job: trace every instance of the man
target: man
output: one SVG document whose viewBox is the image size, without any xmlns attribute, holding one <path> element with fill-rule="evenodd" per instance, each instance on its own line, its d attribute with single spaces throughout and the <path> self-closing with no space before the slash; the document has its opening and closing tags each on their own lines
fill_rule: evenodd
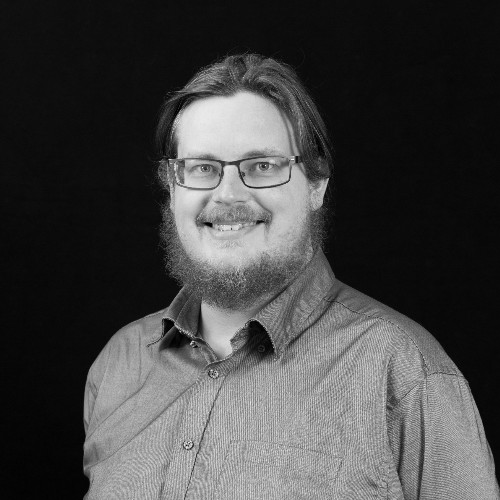
<svg viewBox="0 0 500 500">
<path fill-rule="evenodd" d="M 85 472 L 90 480 L 89 499 L 433 499 L 499 499 L 492 454 L 466 380 L 433 337 L 416 323 L 341 283 L 335 277 L 321 249 L 324 232 L 324 199 L 332 164 L 326 131 L 318 110 L 290 67 L 256 55 L 231 56 L 199 72 L 183 89 L 169 96 L 162 110 L 157 137 L 161 153 L 160 176 L 170 194 L 164 214 L 163 236 L 167 249 L 169 270 L 184 286 L 169 308 L 126 326 L 111 339 L 90 369 L 85 396 Z"/>
</svg>

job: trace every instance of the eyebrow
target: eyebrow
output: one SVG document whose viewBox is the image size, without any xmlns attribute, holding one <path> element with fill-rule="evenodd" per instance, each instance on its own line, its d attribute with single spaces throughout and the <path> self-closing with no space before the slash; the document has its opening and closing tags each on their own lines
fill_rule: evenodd
<svg viewBox="0 0 500 500">
<path fill-rule="evenodd" d="M 264 156 L 288 156 L 280 150 L 272 148 L 264 148 L 260 149 L 256 149 L 247 151 L 240 157 L 243 158 L 255 157 Z M 197 158 L 211 160 L 220 159 L 214 155 L 207 153 L 203 153 L 189 152 L 184 158 Z M 237 160 L 233 158 L 229 160 Z"/>
</svg>

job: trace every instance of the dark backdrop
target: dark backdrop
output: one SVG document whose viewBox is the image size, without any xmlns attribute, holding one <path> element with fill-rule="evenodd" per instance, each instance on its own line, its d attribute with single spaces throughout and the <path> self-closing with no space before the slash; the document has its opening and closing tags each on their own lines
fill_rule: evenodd
<svg viewBox="0 0 500 500">
<path fill-rule="evenodd" d="M 7 366 L 3 414 L 9 418 L 3 429 L 9 443 L 7 477 L 16 487 L 14 498 L 79 498 L 88 486 L 81 472 L 83 434 L 82 399 L 87 370 L 109 337 L 124 324 L 168 305 L 178 287 L 165 276 L 158 237 L 160 193 L 155 182 L 152 140 L 157 111 L 166 92 L 182 86 L 196 69 L 227 53 L 252 50 L 280 58 L 296 67 L 313 94 L 328 123 L 337 152 L 334 182 L 335 212 L 327 252 L 338 278 L 415 319 L 433 333 L 469 380 L 494 453 L 500 454 L 497 362 L 497 278 L 495 274 L 497 219 L 494 205 L 498 189 L 493 180 L 499 157 L 496 147 L 498 128 L 495 34 L 498 30 L 498 1 L 331 1 L 328 8 L 316 2 L 255 2 L 246 6 L 209 2 L 177 2 L 20 0 L 2 3 L 4 61 L 2 65 L 2 202 L 6 223 L 3 240 L 5 272 L 3 302 L 6 307 L 3 342 Z"/>
</svg>

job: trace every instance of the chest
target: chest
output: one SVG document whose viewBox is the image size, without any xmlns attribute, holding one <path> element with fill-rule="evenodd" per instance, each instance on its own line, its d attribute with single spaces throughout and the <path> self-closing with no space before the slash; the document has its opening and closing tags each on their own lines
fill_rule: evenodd
<svg viewBox="0 0 500 500">
<path fill-rule="evenodd" d="M 115 411 L 109 417 L 115 431 L 121 428 L 129 437 L 102 447 L 101 461 L 92 468 L 93 488 L 97 496 L 89 498 L 133 498 L 138 490 L 141 498 L 200 498 L 215 499 L 264 498 L 268 499 L 289 498 L 360 498 L 360 492 L 383 495 L 390 458 L 385 429 L 385 387 L 383 363 L 354 362 L 340 353 L 331 352 L 309 357 L 290 355 L 279 360 L 256 350 L 239 364 L 211 363 L 186 376 L 185 383 L 169 386 L 168 368 L 159 365 L 142 392 L 149 391 L 147 398 L 138 394 L 128 400 L 128 408 Z M 129 422 L 141 423 L 131 432 Z M 98 429 L 94 437 L 97 447 L 100 434 Z"/>
</svg>

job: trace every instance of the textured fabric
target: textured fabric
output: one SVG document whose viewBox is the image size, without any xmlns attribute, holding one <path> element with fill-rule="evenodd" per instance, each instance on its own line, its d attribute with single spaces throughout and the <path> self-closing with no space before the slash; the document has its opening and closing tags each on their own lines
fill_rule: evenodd
<svg viewBox="0 0 500 500">
<path fill-rule="evenodd" d="M 200 303 L 184 288 L 169 308 L 128 325 L 112 337 L 90 369 L 85 394 L 85 422 L 84 470 L 91 483 L 86 499 L 188 499 L 192 500 L 295 499 L 361 499 L 492 500 L 500 498 L 491 452 L 467 381 L 429 332 L 407 318 L 336 280 L 322 251 L 317 253 L 302 275 L 240 330 L 232 340 L 233 354 L 219 361 L 211 349 L 196 333 Z"/>
</svg>

